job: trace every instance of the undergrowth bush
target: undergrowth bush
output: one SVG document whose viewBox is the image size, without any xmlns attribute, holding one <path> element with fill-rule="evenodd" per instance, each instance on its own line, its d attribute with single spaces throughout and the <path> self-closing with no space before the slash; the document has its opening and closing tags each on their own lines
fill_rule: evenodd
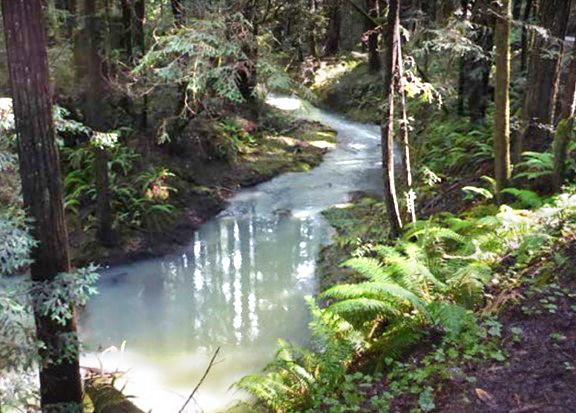
<svg viewBox="0 0 576 413">
<path fill-rule="evenodd" d="M 320 295 L 328 304 L 323 310 L 313 305 L 314 321 L 311 328 L 315 337 L 320 330 L 325 339 L 311 349 L 297 349 L 283 342 L 277 359 L 267 367 L 265 375 L 252 375 L 240 381 L 237 386 L 248 391 L 273 412 L 341 412 L 348 411 L 381 412 L 389 411 L 391 401 L 401 394 L 409 394 L 419 411 L 432 411 L 435 406 L 433 383 L 452 378 L 461 363 L 491 360 L 503 361 L 506 356 L 499 347 L 501 325 L 490 315 L 506 303 L 493 295 L 494 288 L 512 288 L 520 282 L 520 269 L 524 268 L 549 249 L 554 237 L 575 227 L 576 195 L 573 190 L 549 200 L 537 210 L 531 211 L 503 205 L 493 214 L 470 214 L 460 217 L 447 213 L 410 225 L 395 244 L 375 243 L 357 245 L 357 232 L 345 231 L 340 244 L 354 246 L 351 258 L 342 264 L 358 273 L 359 282 L 333 286 Z M 406 361 L 404 356 L 422 342 L 430 348 L 416 363 Z M 369 393 L 375 389 L 376 376 L 386 385 L 375 393 Z M 505 256 L 515 264 L 510 267 L 501 267 Z M 364 357 L 371 361 L 369 366 L 361 364 Z"/>
</svg>

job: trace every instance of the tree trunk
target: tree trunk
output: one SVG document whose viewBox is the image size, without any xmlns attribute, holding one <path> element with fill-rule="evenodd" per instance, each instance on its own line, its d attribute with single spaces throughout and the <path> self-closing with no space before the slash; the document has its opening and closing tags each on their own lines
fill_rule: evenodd
<svg viewBox="0 0 576 413">
<path fill-rule="evenodd" d="M 50 281 L 59 273 L 70 271 L 68 240 L 63 207 L 63 191 L 52 116 L 52 106 L 41 4 L 41 0 L 1 0 L 9 70 L 18 139 L 18 146 L 23 199 L 26 211 L 34 220 L 32 235 L 39 243 L 32 251 L 31 277 L 35 281 Z M 67 411 L 81 411 L 82 393 L 78 361 L 77 348 L 72 347 L 71 357 L 59 361 L 53 357 L 61 353 L 64 337 L 76 338 L 76 322 L 75 315 L 63 325 L 59 324 L 44 316 L 36 303 L 34 314 L 38 339 L 47 346 L 40 351 L 40 393 L 43 412 L 53 410 L 60 404 L 75 404 L 76 410 L 71 405 Z"/>
<path fill-rule="evenodd" d="M 388 18 L 386 38 L 387 42 L 387 52 L 385 79 L 385 86 L 388 91 L 388 104 L 386 117 L 382 119 L 381 130 L 381 140 L 384 176 L 384 185 L 385 199 L 390 226 L 390 237 L 395 240 L 400 235 L 402 228 L 402 222 L 399 210 L 395 184 L 394 143 L 394 109 L 395 87 L 396 83 L 395 79 L 398 75 L 397 69 L 398 65 L 397 59 L 398 55 L 400 14 L 400 0 L 389 0 Z"/>
<path fill-rule="evenodd" d="M 318 58 L 317 41 L 316 43 L 317 29 L 315 19 L 313 16 L 310 20 L 308 38 L 309 54 L 316 59 Z M 311 5 L 310 10 L 311 16 L 318 12 L 317 0 L 311 0 Z"/>
<path fill-rule="evenodd" d="M 381 62 L 378 50 L 379 33 L 375 30 L 376 26 L 372 19 L 365 18 L 365 32 L 368 32 L 367 48 L 368 54 L 369 71 L 372 73 L 376 73 L 380 71 L 381 67 Z M 366 0 L 365 4 L 369 15 L 374 18 L 378 18 L 380 13 L 379 14 L 378 0 Z"/>
<path fill-rule="evenodd" d="M 565 100 L 556 133 L 554 145 L 554 153 L 555 157 L 554 166 L 553 183 L 554 191 L 559 193 L 564 180 L 565 170 L 565 166 L 567 155 L 567 149 L 573 133 L 576 99 L 576 44 L 572 44 L 572 55 L 569 67 L 568 79 L 563 95 Z"/>
<path fill-rule="evenodd" d="M 540 33 L 536 32 L 527 81 L 527 87 L 524 105 L 524 118 L 527 124 L 525 131 L 519 135 L 519 139 L 515 149 L 515 159 L 519 159 L 522 150 L 545 150 L 551 142 L 554 119 L 555 102 L 558 89 L 558 83 L 564 39 L 570 10 L 571 0 L 547 0 L 541 4 L 541 19 L 540 23 L 548 32 L 549 36 L 544 36 Z"/>
<path fill-rule="evenodd" d="M 238 71 L 238 88 L 244 99 L 255 108 L 254 115 L 257 116 L 258 112 L 256 105 L 256 97 L 254 93 L 257 83 L 257 76 L 256 65 L 258 57 L 257 38 L 258 32 L 257 11 L 255 2 L 249 1 L 242 11 L 244 17 L 252 26 L 252 34 L 247 38 L 242 46 L 246 59 L 241 70 Z"/>
<path fill-rule="evenodd" d="M 523 73 L 526 69 L 528 52 L 528 31 L 527 26 L 529 22 L 533 1 L 531 0 L 526 0 L 526 3 L 523 16 L 521 42 L 521 70 Z"/>
<path fill-rule="evenodd" d="M 401 118 L 399 127 L 400 129 L 400 139 L 402 151 L 402 169 L 403 182 L 405 186 L 406 204 L 406 212 L 404 216 L 407 221 L 414 222 L 416 221 L 415 207 L 414 203 L 415 199 L 415 194 L 413 190 L 410 155 L 409 138 L 409 130 L 408 119 L 406 109 L 406 94 L 402 82 L 404 77 L 403 72 L 403 63 L 401 43 L 400 28 L 398 24 L 398 32 L 396 35 L 398 40 L 397 51 L 397 86 L 400 96 L 400 104 Z"/>
<path fill-rule="evenodd" d="M 509 103 L 510 67 L 510 31 L 511 9 L 510 0 L 503 0 L 496 19 L 495 36 L 496 55 L 495 60 L 496 65 L 495 90 L 494 137 L 495 175 L 497 186 L 497 193 L 498 201 L 501 202 L 500 191 L 508 186 L 511 175 L 510 146 L 510 124 Z"/>
<path fill-rule="evenodd" d="M 108 129 L 102 115 L 102 105 L 105 100 L 105 83 L 102 72 L 103 64 L 100 54 L 100 46 L 101 40 L 98 28 L 98 18 L 96 14 L 96 0 L 85 0 L 86 26 L 86 34 L 88 42 L 88 77 L 90 86 L 86 91 L 86 107 L 85 116 L 87 126 L 97 131 L 104 131 Z M 108 176 L 108 156 L 106 148 L 95 147 L 95 169 L 97 200 L 97 209 L 98 223 L 97 236 L 102 245 L 110 247 L 116 243 L 112 228 L 113 219 L 111 205 L 111 199 Z"/>
<path fill-rule="evenodd" d="M 328 57 L 336 55 L 338 53 L 340 46 L 340 35 L 342 20 L 342 4 L 341 0 L 330 0 L 331 4 L 329 8 L 328 26 L 328 30 L 324 50 L 324 55 Z"/>
<path fill-rule="evenodd" d="M 523 0 L 514 0 L 513 5 L 512 13 L 512 17 L 514 20 L 518 20 L 520 18 L 522 7 Z"/>
<path fill-rule="evenodd" d="M 185 11 L 183 3 L 183 0 L 171 0 L 171 4 L 172 12 L 174 18 L 174 22 L 176 26 L 181 26 L 184 24 L 185 16 Z"/>
<path fill-rule="evenodd" d="M 124 46 L 127 60 L 131 62 L 134 54 L 133 49 L 132 26 L 132 0 L 121 0 L 122 20 L 123 27 L 122 36 L 122 42 Z"/>
</svg>

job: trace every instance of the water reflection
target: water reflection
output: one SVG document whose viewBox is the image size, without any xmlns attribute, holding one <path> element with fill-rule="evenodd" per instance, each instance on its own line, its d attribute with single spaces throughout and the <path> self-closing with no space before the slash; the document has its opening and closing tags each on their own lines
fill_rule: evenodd
<svg viewBox="0 0 576 413">
<path fill-rule="evenodd" d="M 199 354 L 208 355 L 219 345 L 225 358 L 240 358 L 253 361 L 248 370 L 257 371 L 272 356 L 277 338 L 284 337 L 304 344 L 307 336 L 308 313 L 304 296 L 314 292 L 314 262 L 319 243 L 328 239 L 327 229 L 320 218 L 311 216 L 306 217 L 280 216 L 270 220 L 252 216 L 224 217 L 207 224 L 196 234 L 192 243 L 178 254 L 159 261 L 153 260 L 115 268 L 104 273 L 100 287 L 100 294 L 93 299 L 82 320 L 84 340 L 93 348 L 117 345 L 126 339 L 128 351 L 152 362 L 160 358 L 184 361 Z M 194 387 L 190 374 L 203 367 L 202 362 L 179 371 L 167 372 L 168 380 L 174 385 Z M 239 377 L 248 372 L 243 361 L 236 370 L 234 363 L 228 363 L 226 375 Z M 227 386 L 219 389 L 224 394 L 231 382 L 227 381 Z"/>
</svg>

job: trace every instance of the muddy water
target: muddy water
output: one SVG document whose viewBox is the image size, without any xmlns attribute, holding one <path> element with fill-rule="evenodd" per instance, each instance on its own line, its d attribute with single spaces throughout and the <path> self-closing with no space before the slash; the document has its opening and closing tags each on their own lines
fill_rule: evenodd
<svg viewBox="0 0 576 413">
<path fill-rule="evenodd" d="M 338 147 L 326 155 L 324 162 L 309 173 L 289 173 L 235 195 L 226 210 L 200 228 L 189 245 L 172 256 L 105 269 L 99 287 L 100 294 L 91 301 L 81 319 L 81 333 L 88 350 L 101 350 L 127 342 L 123 352 L 87 353 L 81 364 L 124 372 L 125 393 L 135 396 L 134 402 L 146 411 L 151 410 L 156 413 L 177 412 L 202 375 L 215 349 L 221 347 L 218 361 L 186 410 L 212 412 L 222 409 L 243 395 L 228 388 L 243 375 L 259 371 L 273 356 L 278 337 L 306 345 L 309 315 L 304 297 L 315 291 L 315 258 L 320 246 L 329 242 L 330 229 L 319 212 L 332 205 L 347 202 L 350 191 L 364 190 L 375 192 L 381 187 L 379 132 L 376 126 L 353 123 L 335 115 L 303 105 L 298 99 L 271 96 L 268 103 L 294 112 L 304 119 L 317 120 L 338 132 Z"/>
</svg>

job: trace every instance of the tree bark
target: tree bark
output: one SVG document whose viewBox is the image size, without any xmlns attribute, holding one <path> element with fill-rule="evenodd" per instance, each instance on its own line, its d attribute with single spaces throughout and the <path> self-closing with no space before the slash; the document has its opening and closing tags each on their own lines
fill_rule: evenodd
<svg viewBox="0 0 576 413">
<path fill-rule="evenodd" d="M 372 19 L 365 18 L 365 33 L 368 32 L 367 48 L 368 54 L 369 71 L 372 73 L 376 73 L 380 71 L 381 65 L 380 55 L 378 51 L 378 45 L 379 35 L 376 30 L 376 26 Z M 366 0 L 365 4 L 369 15 L 374 18 L 380 17 L 379 14 L 378 0 Z"/>
<path fill-rule="evenodd" d="M 527 25 L 529 21 L 532 8 L 533 2 L 532 0 L 526 0 L 526 3 L 523 16 L 523 23 L 521 39 L 521 70 L 523 73 L 526 69 L 528 52 L 528 32 Z"/>
<path fill-rule="evenodd" d="M 95 131 L 104 131 L 108 129 L 103 117 L 101 108 L 105 98 L 105 83 L 102 71 L 103 63 L 100 54 L 100 46 L 101 40 L 98 28 L 98 18 L 96 14 L 96 0 L 85 0 L 86 26 L 86 37 L 88 41 L 88 72 L 89 86 L 86 91 L 86 108 L 85 112 L 86 124 Z M 110 247 L 116 243 L 112 228 L 113 219 L 111 205 L 111 199 L 108 176 L 108 156 L 106 148 L 95 147 L 95 175 L 97 198 L 97 211 L 98 221 L 97 236 L 102 245 Z"/>
<path fill-rule="evenodd" d="M 524 118 L 527 125 L 524 133 L 520 134 L 515 150 L 515 159 L 519 159 L 522 150 L 545 150 L 551 142 L 554 120 L 554 114 L 560 68 L 560 64 L 563 51 L 563 44 L 570 12 L 571 0 L 547 0 L 541 4 L 540 23 L 549 33 L 546 37 L 537 31 L 532 51 L 530 65 L 527 80 L 527 87 L 524 105 Z"/>
<path fill-rule="evenodd" d="M 342 20 L 342 4 L 341 0 L 330 0 L 331 4 L 329 8 L 328 26 L 328 30 L 324 50 L 324 55 L 328 57 L 333 56 L 337 54 L 340 48 L 340 35 Z"/>
<path fill-rule="evenodd" d="M 406 109 L 406 94 L 402 83 L 404 78 L 403 69 L 403 63 L 400 30 L 399 24 L 396 35 L 398 40 L 397 51 L 397 87 L 399 91 L 400 99 L 400 104 L 401 118 L 399 127 L 400 129 L 400 139 L 402 151 L 402 169 L 403 182 L 405 186 L 406 204 L 406 212 L 404 217 L 407 221 L 416 222 L 415 204 L 414 206 L 415 196 L 413 188 L 410 156 L 409 137 L 409 130 L 408 119 Z"/>
<path fill-rule="evenodd" d="M 567 149 L 573 134 L 575 110 L 576 104 L 576 45 L 572 45 L 573 50 L 569 67 L 569 73 L 563 96 L 565 100 L 562 112 L 560 116 L 560 121 L 557 127 L 554 145 L 554 152 L 555 158 L 554 163 L 553 186 L 555 192 L 559 192 L 563 183 L 565 174 L 565 166 L 567 155 Z"/>
<path fill-rule="evenodd" d="M 390 237 L 395 240 L 400 234 L 403 226 L 400 214 L 396 191 L 395 180 L 394 147 L 394 105 L 396 78 L 398 74 L 397 70 L 398 64 L 397 60 L 398 56 L 400 13 L 400 0 L 389 0 L 386 40 L 387 38 L 385 85 L 388 91 L 388 105 L 386 117 L 383 118 L 381 126 L 381 140 L 384 176 L 384 185 L 385 199 L 390 226 Z"/>
<path fill-rule="evenodd" d="M 27 212 L 34 220 L 32 234 L 39 243 L 32 251 L 31 277 L 35 281 L 50 281 L 59 273 L 70 271 L 68 240 L 63 207 L 63 191 L 52 114 L 52 107 L 46 50 L 46 42 L 42 17 L 41 0 L 1 0 L 10 78 L 18 139 L 18 147 L 24 206 Z M 40 389 L 42 410 L 46 412 L 53 411 L 58 405 L 72 403 L 80 410 L 82 397 L 77 348 L 73 348 L 75 355 L 61 360 L 53 359 L 54 354 L 62 350 L 62 341 L 65 336 L 76 337 L 76 322 L 75 315 L 62 326 L 42 314 L 37 302 L 34 309 L 37 336 L 47 347 L 40 351 Z M 68 411 L 74 411 L 72 406 Z"/>
<path fill-rule="evenodd" d="M 509 108 L 510 62 L 510 35 L 511 5 L 510 0 L 503 0 L 497 14 L 496 20 L 495 35 L 496 56 L 495 61 L 496 65 L 495 92 L 494 137 L 495 175 L 497 186 L 497 200 L 501 202 L 500 191 L 508 186 L 511 175 L 510 146 L 510 119 Z"/>
</svg>

